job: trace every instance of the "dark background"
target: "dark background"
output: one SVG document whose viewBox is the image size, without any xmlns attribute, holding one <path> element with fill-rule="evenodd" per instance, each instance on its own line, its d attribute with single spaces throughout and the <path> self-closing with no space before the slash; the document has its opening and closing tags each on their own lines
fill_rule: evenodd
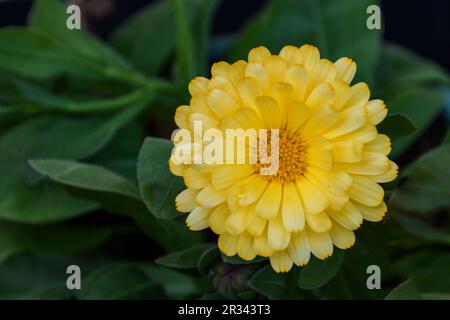
<svg viewBox="0 0 450 320">
<path fill-rule="evenodd" d="M 444 0 L 390 1 L 381 1 L 382 14 L 384 19 L 384 39 L 409 48 L 424 57 L 433 60 L 450 71 L 450 43 L 449 39 L 450 23 L 450 1 Z M 153 0 L 74 0 L 71 2 L 86 6 L 90 12 L 90 29 L 103 38 L 107 38 L 110 31 L 128 16 Z M 243 23 L 259 9 L 267 1 L 261 0 L 222 0 L 221 4 L 213 21 L 213 33 L 217 34 L 238 31 Z M 0 26 L 17 25 L 24 25 L 33 0 L 0 0 Z"/>
</svg>

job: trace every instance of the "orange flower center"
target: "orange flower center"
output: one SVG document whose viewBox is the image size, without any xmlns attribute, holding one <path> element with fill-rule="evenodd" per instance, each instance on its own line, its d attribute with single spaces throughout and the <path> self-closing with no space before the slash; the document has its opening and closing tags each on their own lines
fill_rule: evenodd
<svg viewBox="0 0 450 320">
<path fill-rule="evenodd" d="M 276 154 L 272 155 L 271 150 L 271 135 L 268 133 L 267 140 L 267 145 L 265 146 L 260 144 L 263 154 L 267 154 L 267 158 L 269 162 L 265 161 L 261 161 L 259 153 L 257 164 L 255 165 L 257 170 L 260 171 L 261 176 L 265 177 L 270 181 L 278 181 L 282 183 L 291 182 L 295 182 L 297 178 L 304 173 L 306 166 L 306 146 L 305 142 L 299 133 L 295 133 L 289 132 L 284 129 L 279 129 L 279 135 L 278 170 L 270 172 L 273 174 L 262 174 L 260 169 L 266 169 L 271 168 L 276 169 L 276 165 L 272 162 L 275 156 L 276 158 Z"/>
</svg>

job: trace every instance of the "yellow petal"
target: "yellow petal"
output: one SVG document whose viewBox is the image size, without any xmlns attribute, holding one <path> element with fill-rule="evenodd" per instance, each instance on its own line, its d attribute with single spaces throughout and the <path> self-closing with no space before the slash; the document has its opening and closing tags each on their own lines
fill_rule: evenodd
<svg viewBox="0 0 450 320">
<path fill-rule="evenodd" d="M 299 52 L 301 57 L 302 63 L 306 68 L 308 72 L 309 73 L 313 71 L 320 59 L 320 53 L 317 47 L 310 45 L 306 44 L 308 45 L 304 45 L 299 48 Z"/>
<path fill-rule="evenodd" d="M 335 63 L 333 63 L 327 59 L 320 59 L 312 73 L 312 77 L 311 80 L 313 84 L 326 83 L 333 83 L 336 78 L 336 68 L 334 64 Z"/>
<path fill-rule="evenodd" d="M 312 215 L 317 214 L 323 211 L 329 204 L 329 202 L 325 195 L 312 183 L 304 177 L 298 179 L 296 183 L 302 202 L 304 210 L 306 215 Z"/>
<path fill-rule="evenodd" d="M 264 46 L 261 46 L 251 49 L 248 55 L 248 60 L 249 62 L 253 62 L 264 63 L 271 55 L 270 51 L 265 47 Z"/>
<path fill-rule="evenodd" d="M 179 106 L 176 110 L 174 119 L 176 124 L 179 128 L 186 129 L 188 128 L 188 115 L 190 114 L 191 110 L 189 106 L 183 105 L 181 106 Z"/>
<path fill-rule="evenodd" d="M 304 231 L 297 233 L 291 235 L 291 240 L 287 249 L 289 256 L 294 263 L 298 266 L 304 266 L 309 262 L 310 258 L 310 253 L 311 253 L 308 236 L 306 229 Z"/>
<path fill-rule="evenodd" d="M 387 109 L 384 103 L 384 101 L 377 99 L 368 102 L 366 108 L 369 122 L 373 125 L 377 125 L 378 124 L 386 117 L 387 113 Z"/>
<path fill-rule="evenodd" d="M 245 129 L 243 130 L 250 129 L 258 129 L 263 127 L 263 122 L 256 111 L 255 110 L 251 108 L 246 107 L 240 109 L 235 113 L 233 117 L 235 122 L 240 126 L 237 128 Z"/>
<path fill-rule="evenodd" d="M 241 207 L 240 209 L 236 211 L 231 213 L 228 217 L 226 221 L 226 232 L 232 235 L 238 235 L 245 231 L 246 226 L 246 222 L 248 211 L 248 207 Z"/>
<path fill-rule="evenodd" d="M 247 177 L 232 185 L 228 190 L 227 199 L 227 203 L 229 208 L 231 212 L 238 210 L 239 206 L 239 200 L 241 199 L 243 191 L 244 186 L 251 183 L 254 179 L 258 178 L 258 175 L 251 175 Z"/>
<path fill-rule="evenodd" d="M 263 193 L 269 183 L 267 179 L 262 178 L 259 175 L 254 181 L 253 179 L 252 183 L 246 186 L 247 190 L 240 198 L 239 201 L 239 205 L 244 206 L 246 206 L 253 203 L 259 199 Z"/>
<path fill-rule="evenodd" d="M 300 196 L 294 183 L 286 183 L 283 187 L 282 212 L 282 216 L 283 224 L 286 230 L 290 232 L 295 232 L 300 231 L 304 229 L 305 222 L 305 218 Z"/>
<path fill-rule="evenodd" d="M 266 224 L 266 220 L 258 216 L 255 211 L 255 206 L 251 206 L 248 212 L 246 220 L 246 228 L 247 232 L 251 234 L 252 236 L 257 237 L 261 236 L 265 228 Z"/>
<path fill-rule="evenodd" d="M 331 139 L 347 134 L 360 128 L 366 123 L 365 109 L 362 107 L 357 107 L 351 108 L 346 109 L 340 113 L 336 123 L 323 135 L 327 138 Z"/>
<path fill-rule="evenodd" d="M 193 189 L 202 189 L 206 187 L 210 182 L 209 175 L 208 175 L 197 170 L 192 167 L 191 167 L 185 170 L 183 178 L 185 183 L 185 184 L 188 188 Z"/>
<path fill-rule="evenodd" d="M 237 61 L 231 65 L 228 71 L 229 78 L 234 86 L 236 86 L 240 79 L 244 78 L 247 65 L 247 62 L 243 60 L 239 60 Z"/>
<path fill-rule="evenodd" d="M 267 232 L 268 227 L 266 227 L 264 231 L 259 237 L 255 237 L 254 240 L 253 245 L 255 250 L 258 255 L 264 257 L 268 257 L 273 254 L 274 251 L 270 244 L 268 240 L 268 230 Z"/>
<path fill-rule="evenodd" d="M 214 89 L 219 89 L 222 91 L 227 93 L 234 101 L 239 102 L 240 102 L 240 97 L 237 91 L 231 82 L 231 81 L 226 78 L 219 76 L 216 76 L 212 77 L 208 85 L 208 90 L 210 91 Z"/>
<path fill-rule="evenodd" d="M 201 122 L 202 126 L 202 129 L 205 130 L 212 128 L 216 128 L 218 124 L 217 120 L 202 113 L 190 113 L 188 116 L 187 121 L 188 129 L 192 131 L 194 131 L 194 129 L 198 122 Z"/>
<path fill-rule="evenodd" d="M 316 186 L 327 198 L 329 200 L 330 206 L 336 210 L 339 210 L 348 202 L 349 198 L 347 194 L 337 194 L 331 191 L 327 184 L 329 180 L 326 178 L 321 180 L 317 178 L 311 171 L 312 168 L 309 168 L 305 171 L 304 176 Z"/>
<path fill-rule="evenodd" d="M 206 94 L 208 91 L 208 87 L 209 79 L 208 79 L 204 77 L 195 77 L 194 79 L 190 81 L 188 88 L 189 91 L 192 97 L 193 96 L 199 94 Z"/>
<path fill-rule="evenodd" d="M 262 92 L 257 80 L 251 77 L 247 77 L 240 79 L 238 83 L 237 84 L 237 89 L 239 93 L 243 106 L 248 107 L 255 109 L 256 109 L 255 100 L 255 98 L 262 95 Z"/>
<path fill-rule="evenodd" d="M 351 230 L 355 230 L 359 228 L 363 221 L 363 218 L 358 208 L 353 205 L 352 201 L 349 201 L 341 210 L 337 211 L 331 208 L 329 208 L 326 210 L 329 216 L 338 223 L 347 229 Z"/>
<path fill-rule="evenodd" d="M 181 212 L 190 212 L 196 208 L 197 206 L 196 199 L 197 193 L 198 195 L 198 190 L 195 190 L 187 188 L 178 194 L 175 199 L 176 207 L 177 210 Z"/>
<path fill-rule="evenodd" d="M 341 142 L 336 142 L 332 144 L 332 149 L 333 157 L 335 162 L 344 162 L 351 163 L 358 162 L 362 160 L 363 150 L 363 143 L 356 141 L 343 141 Z"/>
<path fill-rule="evenodd" d="M 226 255 L 228 256 L 232 256 L 236 254 L 237 250 L 237 244 L 239 237 L 235 236 L 225 233 L 226 234 L 221 234 L 218 239 L 218 246 L 221 251 Z"/>
<path fill-rule="evenodd" d="M 326 172 L 312 167 L 306 170 L 316 178 L 325 186 L 332 192 L 338 195 L 347 195 L 352 183 L 352 179 L 351 176 L 341 171 L 330 171 Z"/>
<path fill-rule="evenodd" d="M 314 231 L 320 233 L 328 231 L 331 227 L 332 223 L 330 219 L 325 211 L 312 215 L 310 214 L 306 214 L 306 222 L 309 228 Z"/>
<path fill-rule="evenodd" d="M 391 143 L 390 139 L 386 135 L 380 134 L 378 134 L 376 138 L 373 140 L 369 142 L 364 145 L 364 149 L 369 152 L 373 152 L 380 153 L 384 155 L 388 155 L 390 152 L 392 148 L 391 147 Z"/>
<path fill-rule="evenodd" d="M 211 213 L 208 219 L 208 223 L 212 231 L 217 234 L 222 234 L 226 233 L 226 221 L 230 213 L 226 205 L 227 204 L 222 204 L 214 209 Z"/>
<path fill-rule="evenodd" d="M 192 113 L 201 113 L 215 120 L 217 120 L 218 119 L 216 115 L 212 112 L 208 105 L 207 100 L 207 94 L 197 94 L 191 98 L 190 104 Z"/>
<path fill-rule="evenodd" d="M 363 156 L 361 161 L 356 163 L 336 163 L 334 167 L 335 169 L 344 171 L 348 173 L 354 174 L 369 175 L 377 175 L 384 174 L 389 168 L 389 162 L 388 158 L 384 155 L 377 153 L 368 152 L 364 152 Z"/>
<path fill-rule="evenodd" d="M 326 83 L 321 83 L 313 89 L 306 100 L 305 104 L 312 110 L 316 110 L 319 107 L 323 105 L 328 105 L 332 104 L 335 95 L 333 87 L 330 84 Z"/>
<path fill-rule="evenodd" d="M 385 173 L 381 175 L 369 176 L 367 177 L 378 183 L 385 183 L 393 181 L 398 176 L 398 172 L 399 168 L 397 164 L 392 161 L 388 161 L 390 162 L 389 170 Z"/>
<path fill-rule="evenodd" d="M 346 57 L 343 57 L 338 60 L 335 63 L 337 73 L 336 75 L 336 79 L 339 79 L 349 83 L 352 81 L 356 72 L 356 66 L 355 62 L 351 59 Z"/>
<path fill-rule="evenodd" d="M 300 64 L 301 62 L 301 58 L 299 50 L 297 47 L 290 45 L 285 45 L 280 51 L 279 56 L 283 58 L 289 67 L 290 66 L 294 64 Z"/>
<path fill-rule="evenodd" d="M 249 234 L 245 232 L 239 236 L 239 237 L 237 245 L 237 252 L 240 257 L 245 260 L 249 261 L 255 258 L 257 254 L 256 253 L 253 246 L 253 237 Z"/>
<path fill-rule="evenodd" d="M 208 92 L 207 101 L 210 108 L 214 114 L 221 118 L 225 116 L 234 114 L 235 111 L 240 107 L 236 101 L 226 92 L 220 89 L 214 89 Z"/>
<path fill-rule="evenodd" d="M 224 189 L 253 174 L 254 170 L 253 165 L 228 165 L 217 169 L 213 171 L 211 177 L 211 181 L 212 185 L 216 190 L 220 190 Z"/>
<path fill-rule="evenodd" d="M 294 132 L 298 130 L 309 118 L 311 114 L 311 112 L 307 106 L 303 103 L 295 101 L 293 101 L 288 105 L 287 114 L 287 124 L 286 129 L 290 132 Z"/>
<path fill-rule="evenodd" d="M 334 89 L 335 95 L 333 103 L 333 107 L 337 110 L 341 110 L 348 101 L 351 98 L 352 94 L 351 88 L 348 83 L 341 80 L 339 80 L 332 83 L 332 85 Z"/>
<path fill-rule="evenodd" d="M 227 62 L 223 61 L 221 61 L 213 64 L 211 68 L 211 74 L 213 77 L 216 76 L 220 76 L 228 79 L 230 66 Z"/>
<path fill-rule="evenodd" d="M 317 150 L 312 150 L 308 151 L 306 158 L 307 163 L 313 166 L 326 171 L 330 170 L 333 164 L 333 155 L 331 151 L 332 150 L 324 150 L 326 149 L 319 150 L 315 149 Z"/>
<path fill-rule="evenodd" d="M 292 102 L 292 97 L 293 89 L 291 85 L 287 83 L 283 82 L 278 82 L 272 85 L 272 96 L 276 99 L 278 106 L 280 110 L 281 118 L 281 127 L 285 127 L 287 122 L 287 117 L 288 109 Z"/>
<path fill-rule="evenodd" d="M 285 80 L 286 73 L 287 69 L 287 66 L 284 60 L 280 57 L 275 55 L 276 56 L 270 56 L 264 63 L 264 65 L 266 69 L 269 76 L 269 78 L 272 83 L 281 82 Z"/>
<path fill-rule="evenodd" d="M 301 133 L 304 138 L 307 139 L 314 137 L 324 132 L 336 122 L 338 114 L 331 106 L 327 105 L 322 105 L 314 112 L 313 112 L 311 116 L 305 124 L 300 130 Z"/>
<path fill-rule="evenodd" d="M 289 256 L 285 250 L 277 252 L 276 252 L 270 256 L 270 262 L 272 267 L 277 273 L 284 272 L 288 272 L 292 267 L 293 263 Z"/>
<path fill-rule="evenodd" d="M 226 200 L 226 192 L 224 191 L 215 190 L 212 186 L 209 185 L 199 192 L 196 199 L 198 204 L 204 207 L 211 208 L 212 208 L 222 203 Z"/>
<path fill-rule="evenodd" d="M 263 218 L 268 219 L 273 219 L 277 214 L 279 210 L 282 196 L 282 185 L 277 182 L 270 182 L 270 183 L 265 190 L 263 194 L 260 198 L 257 204 L 255 209 L 257 215 Z"/>
<path fill-rule="evenodd" d="M 189 214 L 186 220 L 186 223 L 190 230 L 196 231 L 201 230 L 208 228 L 208 219 L 211 212 L 211 209 L 207 208 L 197 207 Z"/>
<path fill-rule="evenodd" d="M 353 246 L 355 242 L 355 237 L 354 232 L 343 227 L 336 223 L 333 223 L 333 225 L 329 233 L 333 242 L 335 246 L 341 249 L 347 249 Z"/>
<path fill-rule="evenodd" d="M 366 83 L 361 82 L 352 86 L 351 89 L 352 95 L 344 107 L 344 108 L 361 107 L 365 106 L 367 103 L 370 97 L 370 91 Z"/>
<path fill-rule="evenodd" d="M 344 141 L 348 140 L 355 141 L 359 141 L 363 143 L 366 143 L 373 140 L 377 137 L 377 131 L 375 127 L 371 125 L 364 125 L 364 126 L 358 129 L 346 134 L 333 139 L 335 141 Z"/>
<path fill-rule="evenodd" d="M 382 187 L 372 180 L 366 177 L 355 175 L 353 177 L 353 182 L 352 186 L 350 190 L 350 197 L 355 200 L 363 204 L 374 207 L 379 205 L 383 201 L 384 195 L 384 191 Z"/>
<path fill-rule="evenodd" d="M 357 202 L 353 202 L 353 203 L 358 209 L 361 213 L 364 219 L 368 221 L 375 222 L 381 221 L 385 215 L 387 211 L 387 207 L 385 203 L 386 202 L 381 202 L 378 206 L 374 207 L 367 206 Z"/>
<path fill-rule="evenodd" d="M 176 176 L 183 176 L 184 174 L 184 173 L 188 167 L 188 165 L 182 164 L 175 164 L 170 158 L 169 163 L 169 169 L 173 175 L 174 174 Z"/>
<path fill-rule="evenodd" d="M 267 96 L 261 96 L 256 98 L 255 102 L 260 112 L 261 116 L 266 124 L 268 128 L 275 129 L 279 129 L 281 125 L 281 111 L 275 99 Z"/>
<path fill-rule="evenodd" d="M 333 243 L 331 238 L 328 232 L 321 233 L 317 233 L 311 230 L 308 230 L 308 236 L 310 244 L 311 252 L 318 258 L 323 260 L 324 259 L 331 256 L 333 253 Z"/>
<path fill-rule="evenodd" d="M 308 78 L 306 70 L 304 66 L 296 64 L 289 67 L 286 74 L 286 82 L 290 84 L 293 88 L 293 99 L 302 102 L 304 101 L 305 95 L 308 85 Z"/>
<path fill-rule="evenodd" d="M 270 83 L 269 76 L 263 65 L 260 63 L 248 63 L 246 70 L 245 76 L 247 77 L 254 78 L 263 92 L 269 92 L 270 90 Z"/>
<path fill-rule="evenodd" d="M 288 246 L 291 234 L 290 232 L 286 230 L 284 226 L 280 215 L 273 219 L 268 222 L 268 240 L 271 246 L 275 251 L 284 250 Z"/>
</svg>

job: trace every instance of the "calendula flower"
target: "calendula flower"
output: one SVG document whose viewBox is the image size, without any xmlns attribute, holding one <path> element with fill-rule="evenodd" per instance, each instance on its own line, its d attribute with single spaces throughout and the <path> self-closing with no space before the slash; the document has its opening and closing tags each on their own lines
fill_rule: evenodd
<svg viewBox="0 0 450 320">
<path fill-rule="evenodd" d="M 192 97 L 189 105 L 179 106 L 174 118 L 178 127 L 196 136 L 195 125 L 201 123 L 203 128 L 224 132 L 228 129 L 278 129 L 278 164 L 276 174 L 263 174 L 261 169 L 270 166 L 259 157 L 251 164 L 247 155 L 244 163 L 180 163 L 171 159 L 169 163 L 172 173 L 183 177 L 186 187 L 176 198 L 176 208 L 182 212 L 190 212 L 186 221 L 191 230 L 210 229 L 218 235 L 218 246 L 225 255 L 231 256 L 236 254 L 244 260 L 253 260 L 257 255 L 269 258 L 275 272 L 287 272 L 295 265 L 302 266 L 308 263 L 311 253 L 321 260 L 333 255 L 333 247 L 347 249 L 355 243 L 354 230 L 358 229 L 364 220 L 381 221 L 387 210 L 384 199 L 384 191 L 380 184 L 391 181 L 397 176 L 398 166 L 386 157 L 391 150 L 390 137 L 378 133 L 376 127 L 386 116 L 387 110 L 383 101 L 378 99 L 370 100 L 370 91 L 366 83 L 350 84 L 356 72 L 356 64 L 349 58 L 344 57 L 334 62 L 321 58 L 318 49 L 310 44 L 299 47 L 285 46 L 278 55 L 273 55 L 264 46 L 250 50 L 247 61 L 240 60 L 231 65 L 225 62 L 215 63 L 211 69 L 212 78 L 196 77 L 188 86 Z M 213 140 L 182 141 L 174 137 L 175 148 L 192 151 L 193 158 Z M 266 151 L 271 149 L 270 136 Z"/>
</svg>

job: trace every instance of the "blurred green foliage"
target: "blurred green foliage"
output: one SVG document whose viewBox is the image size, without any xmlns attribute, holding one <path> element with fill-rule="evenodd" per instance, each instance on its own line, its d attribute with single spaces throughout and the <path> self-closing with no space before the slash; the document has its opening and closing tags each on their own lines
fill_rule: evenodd
<svg viewBox="0 0 450 320">
<path fill-rule="evenodd" d="M 248 299 L 259 298 L 282 299 L 450 299 L 449 267 L 450 263 L 450 147 L 448 135 L 445 143 L 416 159 L 406 154 L 429 134 L 430 128 L 448 99 L 449 75 L 439 66 L 395 45 L 382 42 L 382 31 L 366 29 L 366 8 L 374 1 L 362 0 L 270 1 L 236 34 L 211 38 L 209 30 L 219 0 L 182 0 L 160 1 L 141 10 L 115 29 L 108 43 L 102 42 L 86 32 L 66 29 L 66 9 L 58 0 L 36 0 L 26 28 L 11 27 L 0 29 L 0 299 L 151 299 L 155 298 Z M 223 257 L 205 232 L 189 232 L 174 207 L 174 196 L 184 187 L 180 179 L 170 174 L 167 166 L 171 145 L 168 139 L 144 137 L 171 133 L 173 110 L 188 100 L 187 83 L 195 75 L 208 75 L 211 52 L 228 61 L 244 58 L 251 48 L 263 44 L 275 53 L 285 44 L 300 45 L 305 43 L 317 45 L 323 56 L 333 60 L 343 56 L 353 57 L 358 65 L 357 80 L 371 83 L 373 97 L 384 98 L 390 113 L 379 129 L 393 138 L 393 157 L 408 164 L 397 181 L 389 185 L 390 209 L 385 221 L 375 224 L 366 223 L 357 233 L 357 244 L 350 250 L 336 252 L 332 258 L 320 262 L 313 260 L 304 268 L 295 268 L 287 274 L 275 274 L 264 259 L 258 258 L 250 263 L 235 257 Z M 66 287 L 66 267 L 72 264 L 80 265 L 83 273 L 83 290 L 70 292 Z M 367 290 L 367 265 L 378 264 L 382 271 L 382 290 Z M 144 238 L 146 247 L 128 248 L 119 255 L 120 244 L 135 246 Z M 163 124 L 163 133 L 150 126 L 151 122 Z M 433 146 L 438 145 L 440 137 L 431 136 Z"/>
</svg>

